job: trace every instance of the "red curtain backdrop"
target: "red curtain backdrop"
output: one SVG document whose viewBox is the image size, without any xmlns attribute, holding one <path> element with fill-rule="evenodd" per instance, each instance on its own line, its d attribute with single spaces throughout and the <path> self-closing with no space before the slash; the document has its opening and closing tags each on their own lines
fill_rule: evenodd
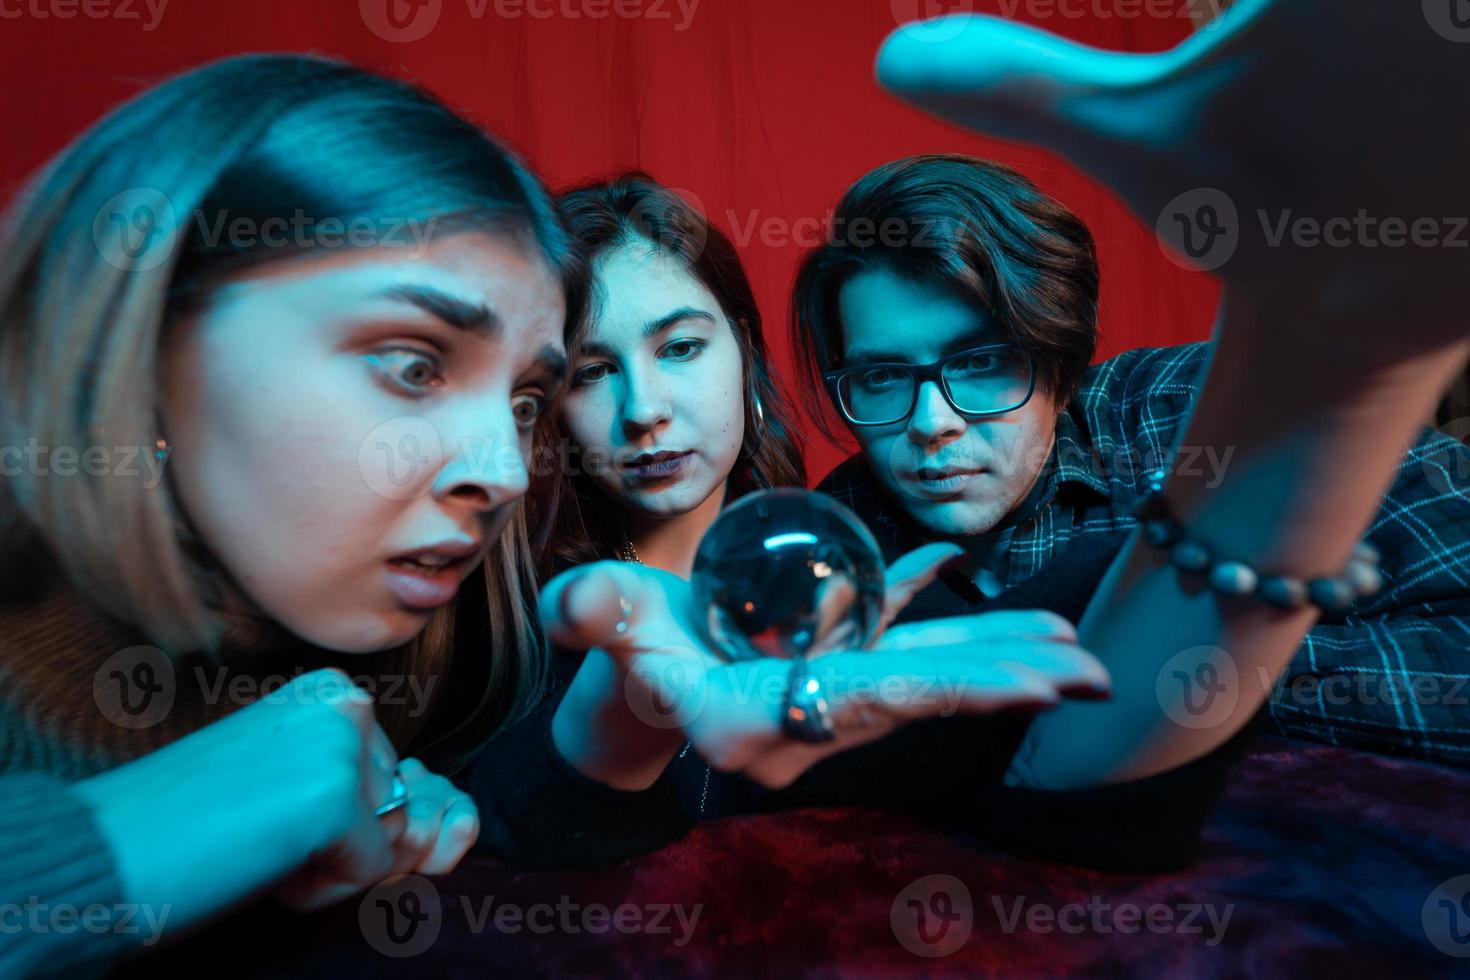
<svg viewBox="0 0 1470 980">
<path fill-rule="evenodd" d="M 638 168 L 692 194 L 741 248 L 783 377 L 793 379 L 786 338 L 789 293 L 797 261 L 845 187 L 881 162 L 919 152 L 967 152 L 1015 165 L 1085 219 L 1097 237 L 1103 274 L 1101 358 L 1135 347 L 1182 343 L 1207 337 L 1219 288 L 1207 276 L 1181 270 L 1160 251 L 1151 228 L 1129 215 L 1112 194 L 1052 154 L 974 136 L 917 114 L 882 93 L 872 81 L 872 59 L 881 40 L 896 24 L 924 12 L 971 9 L 1022 19 L 1098 47 L 1145 52 L 1170 47 L 1190 33 L 1184 0 L 987 0 L 400 0 L 0 0 L 1 187 L 7 200 L 26 176 L 102 112 L 156 80 L 213 58 L 250 51 L 313 51 L 416 80 L 517 148 L 553 187 L 621 169 Z M 842 458 L 843 450 L 812 438 L 807 461 L 814 481 Z"/>
</svg>

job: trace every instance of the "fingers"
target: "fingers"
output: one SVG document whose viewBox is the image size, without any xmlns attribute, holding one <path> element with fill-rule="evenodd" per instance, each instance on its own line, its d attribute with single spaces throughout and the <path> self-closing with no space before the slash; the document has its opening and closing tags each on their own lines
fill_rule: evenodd
<svg viewBox="0 0 1470 980">
<path fill-rule="evenodd" d="M 986 713 L 1009 708 L 1032 709 L 1036 707 L 1056 706 L 1062 698 L 1079 697 L 1091 699 L 1108 696 L 1112 686 L 1101 664 L 1090 653 L 1069 644 L 1019 641 L 992 651 L 993 661 L 962 672 L 952 678 L 946 709 L 958 713 Z"/>
<path fill-rule="evenodd" d="M 912 601 L 913 597 L 933 582 L 948 566 L 964 557 L 964 549 L 952 543 L 937 543 L 923 546 L 902 556 L 887 569 L 885 576 L 885 596 L 880 628 L 886 629 L 897 615 Z"/>
<path fill-rule="evenodd" d="M 539 611 L 546 634 L 559 644 L 578 650 L 601 648 L 623 663 L 634 654 L 658 646 L 689 643 L 689 636 L 679 618 L 679 603 L 687 600 L 688 584 L 678 577 L 656 569 L 629 566 L 620 562 L 597 562 L 574 569 L 554 578 L 542 592 Z"/>
<path fill-rule="evenodd" d="M 405 759 L 399 767 L 410 796 L 406 812 L 407 827 L 394 845 L 395 855 L 391 875 L 415 872 L 424 874 L 443 873 L 453 868 L 475 842 L 479 828 L 478 813 L 473 801 L 443 776 L 430 772 L 417 759 Z"/>
<path fill-rule="evenodd" d="M 1082 93 L 1124 92 L 1153 80 L 1162 66 L 1159 55 L 1132 55 L 1109 52 L 1071 42 L 1047 31 L 995 17 L 979 15 L 958 15 L 934 21 L 908 24 L 891 34 L 879 50 L 875 71 L 880 84 L 920 108 L 995 135 L 1049 144 L 1078 123 L 1064 119 L 1066 108 Z"/>
<path fill-rule="evenodd" d="M 641 598 L 637 581 L 615 562 L 598 562 L 576 568 L 553 578 L 542 591 L 539 603 L 539 615 L 547 634 L 554 642 L 575 650 L 585 650 L 618 639 L 618 625 L 638 610 L 634 600 Z"/>
<path fill-rule="evenodd" d="M 916 107 L 985 134 L 1040 145 L 1068 157 L 1081 168 L 1114 187 L 1135 210 L 1144 214 L 1157 169 L 1169 160 L 1166 134 L 1186 127 L 1205 78 L 1186 81 L 1185 76 L 1207 73 L 1205 62 L 1245 18 L 1232 10 L 1217 27 L 1201 32 L 1170 52 L 1143 54 L 1110 52 L 1078 44 L 1040 29 L 989 16 L 963 15 L 907 25 L 890 35 L 877 55 L 876 74 L 881 85 Z"/>
<path fill-rule="evenodd" d="M 883 649 L 914 650 L 937 645 L 979 644 L 1019 637 L 1046 639 L 1075 643 L 1077 639 L 1076 628 L 1065 618 L 1045 610 L 1004 610 L 931 620 L 892 627 L 880 640 L 877 647 Z"/>
<path fill-rule="evenodd" d="M 844 668 L 883 678 L 872 704 L 906 719 L 957 711 L 984 712 L 1006 707 L 1054 705 L 1061 697 L 1107 697 L 1111 691 L 1111 677 L 1098 659 L 1078 646 L 1075 626 L 1049 611 L 1000 611 L 910 624 L 889 629 L 865 660 L 844 660 Z M 852 724 L 869 724 L 862 712 L 852 713 Z M 848 700 L 836 691 L 834 705 L 841 708 Z"/>
<path fill-rule="evenodd" d="M 462 793 L 446 810 L 441 821 L 441 831 L 434 847 L 417 869 L 424 874 L 442 874 L 453 870 L 478 840 L 480 825 L 477 809 L 472 799 Z"/>
</svg>

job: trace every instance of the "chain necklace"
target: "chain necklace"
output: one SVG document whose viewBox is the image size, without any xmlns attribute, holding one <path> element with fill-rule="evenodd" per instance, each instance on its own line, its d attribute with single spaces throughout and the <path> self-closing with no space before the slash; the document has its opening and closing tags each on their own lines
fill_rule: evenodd
<svg viewBox="0 0 1470 980">
<path fill-rule="evenodd" d="M 645 564 L 639 556 L 621 520 L 619 520 L 620 541 L 615 545 L 615 555 L 618 560 L 629 563 L 640 565 Z M 699 814 L 703 816 L 708 796 L 712 768 L 707 764 L 699 807 Z M 682 759 L 688 752 L 693 744 L 687 740 L 677 757 Z"/>
</svg>

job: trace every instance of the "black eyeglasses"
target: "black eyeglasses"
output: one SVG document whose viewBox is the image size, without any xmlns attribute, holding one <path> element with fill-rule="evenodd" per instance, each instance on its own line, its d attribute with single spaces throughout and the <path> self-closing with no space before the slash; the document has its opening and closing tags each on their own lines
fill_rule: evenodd
<svg viewBox="0 0 1470 980">
<path fill-rule="evenodd" d="M 930 364 L 884 363 L 865 364 L 829 372 L 824 377 L 849 424 L 865 426 L 889 425 L 907 420 L 914 412 L 921 383 L 936 382 L 949 405 L 959 414 L 974 417 L 1003 414 L 1024 406 L 1035 389 L 1035 364 L 1028 352 L 1013 344 L 992 344 L 963 350 Z"/>
</svg>

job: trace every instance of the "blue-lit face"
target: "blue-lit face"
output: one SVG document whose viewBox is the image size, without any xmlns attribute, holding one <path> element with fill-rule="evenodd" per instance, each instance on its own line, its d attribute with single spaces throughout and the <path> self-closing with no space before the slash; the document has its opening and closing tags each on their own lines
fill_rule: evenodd
<svg viewBox="0 0 1470 980">
<path fill-rule="evenodd" d="M 744 435 L 744 385 L 739 343 L 718 301 L 680 261 L 640 242 L 604 252 L 594 265 L 598 300 L 594 320 L 575 357 L 564 408 L 567 433 L 584 451 L 586 466 L 605 493 L 640 518 L 665 519 L 688 513 L 718 494 L 722 501 L 727 478 L 737 462 Z"/>
<path fill-rule="evenodd" d="M 164 424 L 173 449 L 167 466 L 180 502 L 210 549 L 242 589 L 265 613 L 311 643 L 343 652 L 380 651 L 409 641 L 423 628 L 433 610 L 449 601 L 503 529 L 528 486 L 527 465 L 533 424 L 562 380 L 564 299 L 559 284 L 544 262 L 511 239 L 466 233 L 439 237 L 416 257 L 399 248 L 341 249 L 329 254 L 272 262 L 223 284 L 203 311 L 174 325 L 164 357 Z M 408 554 L 446 542 L 465 552 L 456 562 L 445 552 L 407 561 Z"/>
<path fill-rule="evenodd" d="M 1038 381 L 1036 391 L 1024 405 L 1003 415 L 970 417 L 957 413 L 934 382 L 921 384 L 912 416 L 888 425 L 851 427 L 863 453 L 880 483 L 919 523 L 940 536 L 965 536 L 986 533 L 1027 497 L 1048 458 L 1055 431 L 1056 409 L 1050 392 Z M 842 287 L 839 299 L 845 342 L 842 366 L 878 361 L 917 364 L 935 363 L 953 352 L 1007 340 L 994 322 L 962 297 L 939 284 L 901 276 L 884 268 L 858 273 Z"/>
</svg>

